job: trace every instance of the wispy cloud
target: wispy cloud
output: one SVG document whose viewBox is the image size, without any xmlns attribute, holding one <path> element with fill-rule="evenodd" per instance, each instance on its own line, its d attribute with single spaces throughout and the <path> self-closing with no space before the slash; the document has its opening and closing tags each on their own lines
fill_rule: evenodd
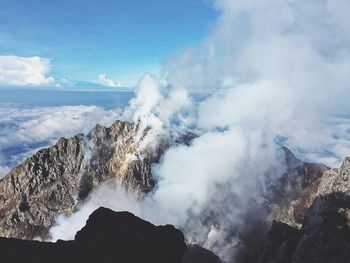
<svg viewBox="0 0 350 263">
<path fill-rule="evenodd" d="M 56 85 L 54 78 L 48 75 L 51 69 L 51 65 L 49 59 L 36 56 L 32 57 L 24 57 L 9 55 L 11 56 L 6 56 L 2 55 L 4 56 L 0 56 L 0 84 L 10 86 L 52 86 Z"/>
<path fill-rule="evenodd" d="M 108 78 L 106 74 L 101 74 L 98 76 L 99 82 L 99 83 L 103 85 L 104 86 L 113 88 L 117 88 L 122 87 L 122 84 L 116 81 L 109 78 Z"/>
</svg>

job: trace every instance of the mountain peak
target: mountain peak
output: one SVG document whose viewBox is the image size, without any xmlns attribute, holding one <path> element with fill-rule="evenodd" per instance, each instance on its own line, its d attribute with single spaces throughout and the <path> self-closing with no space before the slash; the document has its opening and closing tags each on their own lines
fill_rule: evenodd
<svg viewBox="0 0 350 263">
<path fill-rule="evenodd" d="M 48 230 L 53 224 L 56 216 L 60 214 L 71 214 L 75 209 L 89 194 L 95 188 L 102 184 L 107 182 L 121 185 L 128 191 L 140 196 L 154 188 L 155 182 L 151 174 L 151 165 L 158 161 L 163 150 L 160 148 L 154 151 L 140 149 L 139 145 L 149 130 L 140 130 L 139 124 L 120 121 L 116 121 L 110 128 L 98 125 L 86 135 L 80 134 L 67 139 L 61 137 L 55 145 L 41 150 L 10 171 L 7 175 L 0 180 L 0 232 L 3 236 L 27 239 L 39 238 L 44 239 L 48 238 Z"/>
</svg>

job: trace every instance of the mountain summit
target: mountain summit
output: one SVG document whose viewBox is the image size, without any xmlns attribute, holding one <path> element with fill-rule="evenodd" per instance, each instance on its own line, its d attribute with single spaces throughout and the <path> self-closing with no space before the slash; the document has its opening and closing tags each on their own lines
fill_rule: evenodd
<svg viewBox="0 0 350 263">
<path fill-rule="evenodd" d="M 67 139 L 61 137 L 55 145 L 41 150 L 18 166 L 12 169 L 5 177 L 0 180 L 0 236 L 32 240 L 33 238 L 47 239 L 49 230 L 53 224 L 56 216 L 60 214 L 70 215 L 84 200 L 92 190 L 103 183 L 109 182 L 122 185 L 127 190 L 140 196 L 154 188 L 155 182 L 151 174 L 151 165 L 159 160 L 162 150 L 161 146 L 154 150 L 149 147 L 142 149 L 141 145 L 145 140 L 148 130 L 141 130 L 138 123 L 117 121 L 109 128 L 98 125 L 86 135 L 80 134 Z"/>
</svg>

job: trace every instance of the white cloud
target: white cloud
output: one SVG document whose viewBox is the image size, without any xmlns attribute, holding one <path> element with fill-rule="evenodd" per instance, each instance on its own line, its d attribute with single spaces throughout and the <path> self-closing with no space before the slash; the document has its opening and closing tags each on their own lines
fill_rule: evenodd
<svg viewBox="0 0 350 263">
<path fill-rule="evenodd" d="M 98 208 L 102 206 L 119 211 L 129 211 L 134 213 L 140 215 L 141 211 L 141 205 L 137 198 L 120 187 L 110 186 L 112 185 L 103 184 L 105 185 L 101 185 L 98 191 L 93 191 L 89 199 L 85 204 L 79 211 L 78 213 L 75 213 L 69 217 L 61 215 L 56 218 L 55 224 L 50 230 L 51 240 L 56 241 L 59 239 L 70 240 L 74 239 L 75 233 L 83 227 L 84 227 L 86 221 L 91 213 Z"/>
<path fill-rule="evenodd" d="M 0 56 L 0 85 L 26 86 L 46 86 L 55 85 L 55 80 L 53 77 L 47 76 L 51 69 L 50 60 L 46 58 L 38 57 L 39 56 L 31 57 L 7 56 L 2 55 L 4 56 Z"/>
<path fill-rule="evenodd" d="M 106 74 L 102 74 L 98 75 L 99 82 L 103 85 L 107 87 L 115 88 L 119 88 L 122 87 L 122 84 L 109 78 L 108 78 Z"/>
</svg>

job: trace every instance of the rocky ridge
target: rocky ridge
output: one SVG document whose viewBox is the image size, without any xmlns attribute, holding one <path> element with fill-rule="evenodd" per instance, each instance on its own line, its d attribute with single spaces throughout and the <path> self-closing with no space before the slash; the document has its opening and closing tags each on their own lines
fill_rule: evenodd
<svg viewBox="0 0 350 263">
<path fill-rule="evenodd" d="M 132 123 L 117 121 L 109 128 L 98 125 L 87 135 L 80 134 L 67 139 L 61 137 L 55 145 L 41 150 L 18 166 L 12 169 L 5 177 L 0 180 L 0 236 L 25 239 L 48 239 L 48 230 L 53 224 L 56 215 L 64 213 L 69 216 L 88 195 L 94 188 L 103 183 L 113 183 L 123 185 L 127 191 L 133 192 L 140 196 L 154 188 L 155 181 L 151 175 L 151 165 L 158 161 L 165 146 L 160 145 L 156 150 L 149 147 L 142 149 L 138 146 L 143 143 L 148 131 L 139 129 L 139 123 Z"/>
<path fill-rule="evenodd" d="M 261 263 L 305 263 L 309 262 L 330 263 L 335 262 L 344 263 L 349 262 L 350 254 L 350 197 L 349 193 L 350 189 L 348 180 L 350 175 L 350 158 L 348 157 L 344 161 L 340 168 L 326 170 L 323 174 L 318 183 L 318 188 L 309 194 L 316 197 L 312 201 L 312 205 L 307 209 L 303 218 L 301 228 L 296 228 L 284 223 L 274 221 L 261 246 L 256 262 Z"/>
</svg>

